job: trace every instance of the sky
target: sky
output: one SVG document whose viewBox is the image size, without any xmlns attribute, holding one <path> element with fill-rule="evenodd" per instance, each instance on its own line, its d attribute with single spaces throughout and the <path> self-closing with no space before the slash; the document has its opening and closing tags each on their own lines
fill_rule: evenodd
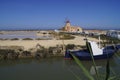
<svg viewBox="0 0 120 80">
<path fill-rule="evenodd" d="M 29 29 L 58 29 L 62 28 L 65 24 L 66 19 L 67 20 L 70 20 L 72 26 L 79 26 L 83 28 L 84 29 L 119 29 L 120 31 L 120 0 L 0 0 L 0 30 L 10 30 Z"/>
</svg>

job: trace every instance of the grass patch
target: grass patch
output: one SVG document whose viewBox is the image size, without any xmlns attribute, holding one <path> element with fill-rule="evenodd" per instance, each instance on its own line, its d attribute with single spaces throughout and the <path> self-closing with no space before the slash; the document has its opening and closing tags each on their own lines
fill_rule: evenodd
<svg viewBox="0 0 120 80">
<path fill-rule="evenodd" d="M 75 45 L 73 44 L 68 44 L 67 46 L 66 44 L 66 49 L 74 49 Z"/>
<path fill-rule="evenodd" d="M 34 40 L 31 38 L 25 38 L 22 40 Z"/>
<path fill-rule="evenodd" d="M 14 39 L 10 39 L 13 40 L 20 40 L 17 38 L 12 38 Z"/>
<path fill-rule="evenodd" d="M 68 34 L 61 34 L 60 36 L 60 40 L 65 40 L 74 39 L 75 37 L 75 36 Z"/>
</svg>

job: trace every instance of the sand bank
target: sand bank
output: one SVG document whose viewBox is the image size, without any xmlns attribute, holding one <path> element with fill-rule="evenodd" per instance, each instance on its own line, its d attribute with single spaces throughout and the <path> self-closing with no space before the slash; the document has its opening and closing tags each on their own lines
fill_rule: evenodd
<svg viewBox="0 0 120 80">
<path fill-rule="evenodd" d="M 14 41 L 10 40 L 0 40 L 0 46 L 23 46 L 25 50 L 27 50 L 31 48 L 35 48 L 37 44 L 41 44 L 39 45 L 43 46 L 47 48 L 52 46 L 61 45 L 64 43 L 65 45 L 70 44 L 81 45 L 85 45 L 84 37 L 85 39 L 85 37 L 80 36 L 76 36 L 76 38 L 72 40 L 58 40 L 54 39 L 52 40 L 12 40 Z M 93 38 L 87 38 L 90 40 L 95 41 L 99 41 L 97 39 Z"/>
</svg>

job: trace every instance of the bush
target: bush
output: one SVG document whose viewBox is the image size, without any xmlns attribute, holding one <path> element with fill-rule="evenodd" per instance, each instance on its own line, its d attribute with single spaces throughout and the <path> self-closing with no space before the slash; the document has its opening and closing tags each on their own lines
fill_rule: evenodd
<svg viewBox="0 0 120 80">
<path fill-rule="evenodd" d="M 5 40 L 1 38 L 0 38 L 0 40 Z"/>
<path fill-rule="evenodd" d="M 74 49 L 75 45 L 73 44 L 68 44 L 67 46 L 66 44 L 66 49 Z"/>
<path fill-rule="evenodd" d="M 75 37 L 73 35 L 67 34 L 60 34 L 60 39 L 66 39 L 64 40 L 70 39 L 74 39 Z"/>
<path fill-rule="evenodd" d="M 22 56 L 31 56 L 31 52 L 29 51 L 23 51 L 22 54 Z"/>
<path fill-rule="evenodd" d="M 7 49 L 0 49 L 0 59 L 5 59 L 3 60 L 10 59 L 17 59 L 19 55 L 19 53 L 17 53 L 13 50 Z"/>
<path fill-rule="evenodd" d="M 6 39 L 2 39 L 5 40 L 10 40 L 8 38 L 4 38 Z"/>
<path fill-rule="evenodd" d="M 12 38 L 14 39 L 10 39 L 13 40 L 20 40 L 17 38 Z"/>
<path fill-rule="evenodd" d="M 38 40 L 42 40 L 44 39 L 38 38 L 35 39 Z"/>
<path fill-rule="evenodd" d="M 25 38 L 22 40 L 34 40 L 30 38 L 29 38 Z"/>
</svg>

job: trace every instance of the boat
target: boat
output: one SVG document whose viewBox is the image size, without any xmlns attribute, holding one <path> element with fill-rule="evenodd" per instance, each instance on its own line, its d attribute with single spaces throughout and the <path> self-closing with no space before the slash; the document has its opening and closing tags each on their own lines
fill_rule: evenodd
<svg viewBox="0 0 120 80">
<path fill-rule="evenodd" d="M 120 51 L 120 44 L 117 44 L 116 47 L 117 51 Z"/>
<path fill-rule="evenodd" d="M 111 45 L 109 46 L 103 47 L 105 48 L 100 48 L 98 44 L 96 43 L 98 42 L 90 41 L 86 41 L 86 45 L 87 49 L 83 50 L 66 50 L 64 58 L 67 59 L 72 59 L 72 57 L 73 59 L 72 54 L 81 60 L 92 60 L 92 56 L 95 60 L 98 59 L 106 59 L 110 58 L 116 53 L 117 49 L 115 49 L 115 47 Z"/>
</svg>

